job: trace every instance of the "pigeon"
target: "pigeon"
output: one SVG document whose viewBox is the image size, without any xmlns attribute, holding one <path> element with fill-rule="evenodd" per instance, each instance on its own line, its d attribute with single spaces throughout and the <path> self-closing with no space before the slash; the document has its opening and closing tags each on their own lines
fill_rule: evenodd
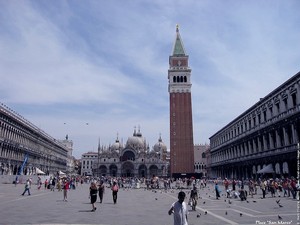
<svg viewBox="0 0 300 225">
<path fill-rule="evenodd" d="M 223 201 L 226 202 L 226 199 Z"/>
<path fill-rule="evenodd" d="M 282 220 L 282 217 L 278 215 L 278 219 L 281 220 Z"/>
<path fill-rule="evenodd" d="M 277 201 L 276 199 L 276 203 L 279 204 L 280 200 L 279 198 Z"/>
<path fill-rule="evenodd" d="M 279 207 L 283 207 L 280 203 L 279 205 L 278 203 Z"/>
<path fill-rule="evenodd" d="M 199 218 L 201 215 L 202 214 L 197 214 L 197 218 Z"/>
<path fill-rule="evenodd" d="M 225 215 L 227 215 L 228 214 L 226 210 Z"/>
<path fill-rule="evenodd" d="M 242 215 L 244 214 L 240 213 L 240 217 L 242 217 Z"/>
<path fill-rule="evenodd" d="M 204 200 L 203 204 L 207 203 L 205 202 Z"/>
<path fill-rule="evenodd" d="M 257 201 L 253 200 L 254 203 L 257 203 L 255 202 Z"/>
<path fill-rule="evenodd" d="M 156 197 L 155 200 L 158 200 Z"/>
<path fill-rule="evenodd" d="M 248 199 L 246 202 L 249 203 Z"/>
<path fill-rule="evenodd" d="M 228 203 L 231 204 L 233 203 L 229 200 Z"/>
<path fill-rule="evenodd" d="M 207 211 L 205 211 L 205 215 L 207 215 Z"/>
</svg>

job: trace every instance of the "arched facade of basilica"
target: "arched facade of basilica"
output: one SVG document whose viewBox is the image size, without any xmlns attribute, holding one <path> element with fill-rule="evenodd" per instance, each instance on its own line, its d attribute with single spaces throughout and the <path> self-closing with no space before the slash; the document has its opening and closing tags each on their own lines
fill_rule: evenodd
<svg viewBox="0 0 300 225">
<path fill-rule="evenodd" d="M 114 144 L 108 148 L 98 147 L 98 153 L 88 153 L 93 160 L 90 164 L 92 168 L 92 175 L 97 176 L 129 177 L 143 177 L 148 178 L 153 176 L 169 176 L 169 163 L 167 149 L 160 136 L 158 141 L 151 150 L 145 139 L 140 131 L 136 132 L 135 130 L 132 137 L 129 137 L 124 147 L 117 137 L 117 138 Z M 84 173 L 88 163 L 83 160 L 82 165 L 82 172 Z"/>
</svg>

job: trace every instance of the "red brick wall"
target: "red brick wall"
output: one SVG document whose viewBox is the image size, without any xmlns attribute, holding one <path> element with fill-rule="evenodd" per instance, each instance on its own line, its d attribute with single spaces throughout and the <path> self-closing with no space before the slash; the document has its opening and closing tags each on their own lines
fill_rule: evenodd
<svg viewBox="0 0 300 225">
<path fill-rule="evenodd" d="M 194 156 L 193 131 L 192 110 L 191 97 L 191 93 L 170 93 L 170 149 L 171 169 L 171 173 L 194 173 Z M 173 144 L 176 143 L 176 145 Z"/>
</svg>

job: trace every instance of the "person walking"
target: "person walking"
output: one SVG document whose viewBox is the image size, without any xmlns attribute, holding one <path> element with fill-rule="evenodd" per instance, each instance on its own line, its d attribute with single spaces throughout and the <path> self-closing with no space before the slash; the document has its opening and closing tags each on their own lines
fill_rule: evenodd
<svg viewBox="0 0 300 225">
<path fill-rule="evenodd" d="M 267 183 L 265 179 L 264 178 L 261 182 L 260 187 L 261 188 L 263 197 L 261 198 L 265 198 L 266 193 Z"/>
<path fill-rule="evenodd" d="M 19 181 L 18 180 L 18 174 L 15 179 L 15 187 L 16 187 Z"/>
<path fill-rule="evenodd" d="M 49 190 L 54 191 L 55 189 L 56 181 L 54 177 L 51 182 L 51 189 Z"/>
<path fill-rule="evenodd" d="M 98 190 L 99 194 L 100 203 L 102 203 L 103 199 L 104 191 L 105 193 L 105 188 L 103 180 L 101 180 L 99 186 Z"/>
<path fill-rule="evenodd" d="M 25 193 L 28 192 L 28 195 L 32 195 L 30 193 L 31 183 L 29 179 L 27 179 L 25 186 L 24 192 L 22 194 L 23 197 Z"/>
<path fill-rule="evenodd" d="M 216 179 L 215 183 L 215 187 L 216 199 L 218 200 L 220 197 L 220 192 L 221 192 L 218 185 L 218 181 Z"/>
<path fill-rule="evenodd" d="M 95 207 L 95 203 L 97 200 L 97 191 L 98 193 L 97 187 L 95 182 L 92 182 L 90 186 L 90 198 L 92 206 L 92 210 L 91 210 L 92 212 L 96 211 L 97 208 Z"/>
<path fill-rule="evenodd" d="M 169 215 L 173 214 L 174 216 L 174 225 L 188 225 L 188 216 L 187 218 L 188 212 L 187 207 L 185 202 L 184 201 L 186 195 L 185 192 L 181 191 L 178 194 L 178 201 L 174 202 L 168 212 Z"/>
<path fill-rule="evenodd" d="M 117 195 L 119 188 L 116 181 L 114 181 L 111 189 L 112 191 L 113 201 L 115 205 L 117 202 Z"/>
<path fill-rule="evenodd" d="M 195 184 L 194 184 L 190 194 L 190 199 L 193 212 L 194 211 L 196 211 L 197 200 L 198 198 L 197 188 Z"/>
<path fill-rule="evenodd" d="M 66 201 L 67 203 L 67 194 L 70 187 L 68 180 L 64 180 L 63 183 L 63 201 Z"/>
<path fill-rule="evenodd" d="M 46 190 L 48 187 L 48 182 L 49 184 L 48 179 L 46 179 L 44 183 L 44 189 Z"/>
</svg>

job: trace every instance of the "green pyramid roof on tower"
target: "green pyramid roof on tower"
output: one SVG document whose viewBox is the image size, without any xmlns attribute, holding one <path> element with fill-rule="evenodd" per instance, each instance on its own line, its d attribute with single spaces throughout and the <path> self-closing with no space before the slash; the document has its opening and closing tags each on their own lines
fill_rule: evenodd
<svg viewBox="0 0 300 225">
<path fill-rule="evenodd" d="M 185 52 L 185 51 L 181 37 L 179 32 L 179 28 L 177 24 L 176 29 L 176 38 L 175 43 L 173 49 L 173 54 L 171 55 L 176 56 L 181 56 L 186 55 Z"/>
</svg>

